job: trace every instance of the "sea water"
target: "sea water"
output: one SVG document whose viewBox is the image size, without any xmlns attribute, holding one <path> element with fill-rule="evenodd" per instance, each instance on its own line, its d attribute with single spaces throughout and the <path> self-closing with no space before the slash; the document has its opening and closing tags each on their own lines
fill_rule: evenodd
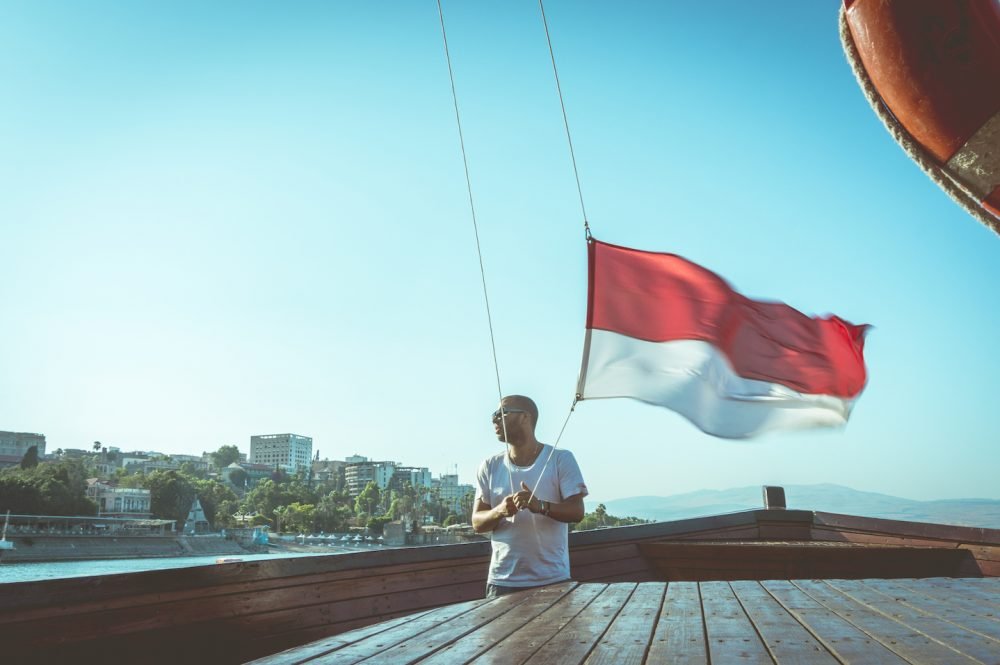
<svg viewBox="0 0 1000 665">
<path fill-rule="evenodd" d="M 5 583 L 136 572 L 209 565 L 228 565 L 219 561 L 254 561 L 312 556 L 328 556 L 345 553 L 349 550 L 339 550 L 331 552 L 295 552 L 179 557 L 148 558 L 49 562 L 21 562 L 13 563 L 0 561 L 0 584 Z"/>
</svg>

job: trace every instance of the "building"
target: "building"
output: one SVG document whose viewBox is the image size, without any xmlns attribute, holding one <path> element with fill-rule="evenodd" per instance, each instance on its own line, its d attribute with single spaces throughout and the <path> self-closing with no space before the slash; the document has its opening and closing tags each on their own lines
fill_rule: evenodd
<svg viewBox="0 0 1000 665">
<path fill-rule="evenodd" d="M 220 472 L 223 481 L 227 482 L 234 486 L 237 490 L 243 491 L 251 489 L 257 485 L 260 481 L 271 478 L 274 472 L 274 468 L 268 465 L 254 464 L 246 462 L 239 463 L 233 462 Z M 234 472 L 238 470 L 245 473 L 245 479 L 240 483 L 235 482 L 232 477 Z"/>
<path fill-rule="evenodd" d="M 441 503 L 449 509 L 459 514 L 464 514 L 466 509 L 471 507 L 463 504 L 468 494 L 474 494 L 474 487 L 471 485 L 458 483 L 458 474 L 442 474 L 439 478 L 434 480 L 434 487 L 438 490 Z"/>
<path fill-rule="evenodd" d="M 355 497 L 361 493 L 369 482 L 375 482 L 379 489 L 383 490 L 389 487 L 398 464 L 391 461 L 370 461 L 366 458 L 356 455 L 348 458 L 344 468 L 345 484 L 345 489 L 348 495 Z"/>
<path fill-rule="evenodd" d="M 190 509 L 184 525 L 183 533 L 187 535 L 196 535 L 208 533 L 210 529 L 210 524 L 198 498 L 196 496 Z"/>
<path fill-rule="evenodd" d="M 430 489 L 432 486 L 432 473 L 425 467 L 412 467 L 396 466 L 394 474 L 389 483 L 390 488 L 396 491 L 401 491 L 407 482 L 418 491 L 422 489 Z"/>
<path fill-rule="evenodd" d="M 209 463 L 204 460 L 203 456 L 199 456 L 182 454 L 175 454 L 171 456 L 172 461 L 181 466 L 185 464 L 191 464 L 195 471 L 206 473 L 209 471 Z"/>
<path fill-rule="evenodd" d="M 142 519 L 152 517 L 151 508 L 151 493 L 149 489 L 131 488 L 122 488 L 94 479 L 89 479 L 86 495 L 97 504 L 99 516 L 106 517 Z"/>
<path fill-rule="evenodd" d="M 300 470 L 309 471 L 312 455 L 313 438 L 287 433 L 283 434 L 255 435 L 251 437 L 250 458 L 250 463 L 268 465 L 273 468 L 279 467 L 290 473 L 295 473 Z"/>
<path fill-rule="evenodd" d="M 314 480 L 321 483 L 338 482 L 338 489 L 340 489 L 340 483 L 343 483 L 344 472 L 347 462 L 338 460 L 314 460 L 312 463 L 312 471 Z"/>
<path fill-rule="evenodd" d="M 39 457 L 45 456 L 46 443 L 45 436 L 41 434 L 4 431 L 0 431 L 0 456 L 9 457 L 17 457 L 19 461 L 32 446 L 36 447 Z"/>
</svg>

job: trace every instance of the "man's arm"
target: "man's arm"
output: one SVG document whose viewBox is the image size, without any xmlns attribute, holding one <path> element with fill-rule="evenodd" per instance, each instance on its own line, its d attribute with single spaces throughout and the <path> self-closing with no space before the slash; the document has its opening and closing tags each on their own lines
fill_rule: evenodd
<svg viewBox="0 0 1000 665">
<path fill-rule="evenodd" d="M 508 495 L 502 503 L 495 507 L 491 507 L 481 499 L 478 500 L 472 516 L 472 524 L 473 528 L 476 533 L 483 533 L 493 531 L 497 526 L 502 518 L 512 515 L 516 512 L 512 497 Z"/>
<path fill-rule="evenodd" d="M 549 518 L 566 523 L 575 523 L 581 521 L 585 514 L 584 502 L 582 493 L 567 498 L 561 502 L 544 502 L 536 497 L 531 497 L 531 491 L 522 480 L 522 490 L 513 496 L 515 507 L 522 509 L 526 508 L 533 513 L 542 513 L 546 511 Z"/>
<path fill-rule="evenodd" d="M 561 502 L 545 502 L 545 504 L 536 498 L 532 502 L 537 508 L 531 512 L 541 513 L 547 503 L 548 511 L 548 517 L 561 522 L 570 523 L 576 523 L 581 521 L 585 515 L 584 498 L 582 494 L 578 494 L 568 498 Z"/>
</svg>

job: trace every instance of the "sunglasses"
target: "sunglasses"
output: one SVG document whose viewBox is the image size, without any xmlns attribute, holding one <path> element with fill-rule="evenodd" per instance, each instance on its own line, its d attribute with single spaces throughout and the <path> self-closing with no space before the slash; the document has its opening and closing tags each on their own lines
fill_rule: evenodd
<svg viewBox="0 0 1000 665">
<path fill-rule="evenodd" d="M 510 408 L 503 408 L 493 412 L 492 416 L 492 420 L 495 421 L 500 420 L 502 416 L 507 416 L 511 414 L 518 413 L 527 413 L 527 411 L 522 409 Z"/>
</svg>

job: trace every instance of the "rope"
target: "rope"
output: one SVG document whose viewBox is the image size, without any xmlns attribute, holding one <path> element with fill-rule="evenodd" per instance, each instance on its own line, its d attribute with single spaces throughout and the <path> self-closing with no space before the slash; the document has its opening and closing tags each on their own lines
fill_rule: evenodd
<svg viewBox="0 0 1000 665">
<path fill-rule="evenodd" d="M 848 61 L 867 101 L 890 134 L 918 166 L 955 201 L 974 217 L 996 233 L 1000 234 L 1000 221 L 983 209 L 979 201 L 954 180 L 899 122 L 884 102 L 867 74 L 858 52 L 848 25 L 844 6 L 839 10 L 839 26 L 840 38 Z"/>
<path fill-rule="evenodd" d="M 439 16 L 446 59 L 461 150 L 470 209 L 481 276 L 482 288 L 488 323 L 492 355 L 494 365 L 502 427 L 504 435 L 504 453 L 507 453 L 506 443 L 507 437 L 506 425 L 502 402 L 503 395 L 496 349 L 495 337 L 489 301 L 485 271 L 471 182 L 470 174 L 465 146 L 455 83 L 446 32 L 441 0 L 437 0 Z M 510 476 L 511 488 L 514 480 Z"/>
<path fill-rule="evenodd" d="M 545 471 L 561 439 L 570 418 L 575 409 L 575 407 L 578 402 L 578 398 L 574 398 L 568 413 L 560 430 L 556 440 L 551 449 L 545 461 L 529 497 L 528 503 L 535 497 L 535 493 L 543 477 Z"/>
<path fill-rule="evenodd" d="M 585 234 L 588 241 L 592 239 L 582 191 L 568 119 L 555 60 L 553 48 L 543 3 L 543 0 L 539 0 L 539 6 L 549 51 L 555 81 L 564 123 L 571 159 L 574 174 L 583 218 Z"/>
</svg>

